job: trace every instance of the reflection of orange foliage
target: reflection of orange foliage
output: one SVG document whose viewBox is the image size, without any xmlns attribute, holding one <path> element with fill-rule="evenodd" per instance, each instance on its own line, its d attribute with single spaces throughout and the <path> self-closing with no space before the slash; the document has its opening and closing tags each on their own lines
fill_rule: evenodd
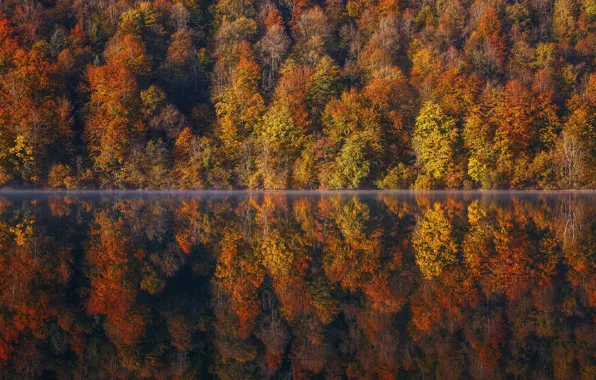
<svg viewBox="0 0 596 380">
<path fill-rule="evenodd" d="M 66 216 L 70 214 L 72 205 L 74 203 L 72 199 L 66 198 L 61 198 L 57 199 L 53 199 L 49 201 L 49 204 L 52 215 L 61 217 Z"/>
<path fill-rule="evenodd" d="M 510 214 L 503 213 L 497 216 L 498 227 L 494 233 L 494 239 L 495 249 L 498 255 L 491 259 L 490 266 L 494 275 L 491 279 L 496 289 L 502 289 L 509 297 L 516 298 L 530 286 L 528 279 L 533 278 L 535 273 L 532 267 L 532 256 L 529 249 L 530 238 L 525 234 L 520 233 L 518 229 L 514 227 L 513 222 L 520 223 L 519 219 L 515 222 Z"/>
<path fill-rule="evenodd" d="M 419 302 L 413 302 L 411 305 L 413 315 L 412 322 L 417 329 L 423 332 L 429 331 L 433 326 L 435 326 L 440 319 L 441 313 L 437 306 L 437 304 L 432 302 L 432 300 L 425 300 L 424 298 Z"/>
<path fill-rule="evenodd" d="M 88 314 L 103 314 L 107 316 L 106 328 L 112 331 L 112 337 L 123 340 L 126 344 L 134 344 L 141 336 L 144 330 L 144 324 L 143 317 L 137 312 L 131 310 L 135 303 L 137 287 L 130 283 L 131 270 L 130 266 L 134 256 L 129 254 L 129 239 L 124 230 L 124 223 L 122 219 L 112 218 L 107 211 L 102 211 L 95 218 L 96 227 L 91 231 L 91 242 L 88 251 L 88 259 L 95 267 L 95 274 L 92 278 L 90 295 L 87 305 Z"/>
<path fill-rule="evenodd" d="M 189 254 L 194 246 L 199 242 L 208 243 L 208 235 L 211 231 L 209 222 L 201 212 L 200 209 L 200 200 L 186 200 L 181 202 L 176 211 L 175 238 L 177 243 L 184 253 Z"/>
<path fill-rule="evenodd" d="M 183 316 L 179 315 L 174 315 L 168 319 L 168 331 L 172 338 L 172 345 L 178 349 L 182 351 L 186 351 L 191 348 L 192 338 L 192 329 L 190 324 Z"/>
<path fill-rule="evenodd" d="M 59 244 L 52 238 L 47 236 L 40 230 L 39 222 L 32 212 L 37 205 L 35 201 L 23 202 L 14 214 L 6 202 L 6 209 L 0 211 L 6 213 L 0 221 L 0 362 L 10 359 L 11 353 L 19 341 L 23 344 L 23 335 L 31 335 L 36 339 L 42 339 L 47 333 L 47 321 L 56 317 L 59 311 L 61 293 L 58 289 L 65 284 L 70 272 L 71 259 L 70 252 L 71 247 L 68 243 Z"/>
<path fill-rule="evenodd" d="M 280 308 L 286 320 L 293 321 L 301 315 L 309 314 L 313 312 L 312 300 L 305 282 L 305 273 L 308 268 L 309 258 L 306 254 L 303 242 L 299 235 L 284 234 L 275 227 L 270 227 L 275 229 L 267 232 L 261 247 L 262 263 L 273 280 L 273 285 L 277 296 L 281 304 Z M 268 221 L 275 222 L 275 218 Z"/>
<path fill-rule="evenodd" d="M 220 244 L 220 259 L 217 266 L 216 275 L 224 289 L 228 292 L 231 297 L 234 310 L 238 319 L 238 335 L 244 339 L 250 336 L 259 313 L 258 289 L 263 280 L 263 273 L 258 263 L 250 259 L 250 253 L 248 247 L 244 247 L 241 252 L 238 246 L 242 243 L 240 234 L 232 230 L 226 230 Z"/>
<path fill-rule="evenodd" d="M 280 367 L 283 360 L 283 353 L 275 353 L 268 351 L 265 354 L 266 361 L 269 368 L 272 369 L 277 369 Z"/>
<path fill-rule="evenodd" d="M 175 236 L 176 241 L 181 249 L 185 254 L 189 254 L 191 251 L 193 245 L 190 239 L 190 237 L 187 231 L 182 231 L 185 233 L 177 233 Z"/>
<path fill-rule="evenodd" d="M 234 379 L 243 376 L 275 377 L 287 369 L 298 378 L 321 377 L 389 379 L 427 373 L 443 378 L 511 376 L 529 377 L 537 366 L 519 366 L 519 360 L 535 357 L 558 377 L 570 378 L 588 369 L 596 340 L 592 326 L 596 317 L 596 268 L 588 215 L 579 220 L 554 220 L 547 203 L 536 205 L 520 200 L 504 203 L 482 198 L 470 203 L 459 198 L 440 199 L 419 195 L 417 201 L 434 209 L 436 203 L 452 228 L 444 241 L 457 247 L 455 260 L 431 278 L 422 277 L 416 259 L 413 228 L 420 209 L 410 202 L 380 197 L 381 212 L 356 197 L 332 196 L 314 202 L 309 198 L 291 199 L 278 195 L 216 202 L 197 200 L 181 202 L 133 200 L 103 203 L 93 215 L 85 214 L 95 204 L 64 201 L 83 218 L 93 216 L 84 253 L 84 272 L 72 269 L 71 240 L 76 236 L 69 229 L 46 237 L 43 221 L 35 212 L 43 203 L 6 204 L 0 219 L 0 377 L 15 367 L 60 365 L 54 359 L 77 356 L 81 364 L 58 369 L 68 377 L 92 377 L 96 361 L 105 375 L 116 378 L 139 377 L 169 378 L 186 376 L 190 370 L 188 358 L 202 357 L 204 345 L 213 343 L 213 374 Z M 54 200 L 48 221 L 74 217 L 75 212 L 63 215 L 59 198 Z M 86 313 L 63 296 L 75 293 L 85 299 Z M 198 276 L 178 288 L 175 276 L 187 276 Z M 146 213 L 163 218 L 164 224 L 149 223 Z M 141 282 L 160 291 L 138 293 Z M 573 235 L 563 229 L 575 223 Z M 206 265 L 207 271 L 195 271 L 196 265 Z M 209 292 L 197 291 L 204 283 Z M 51 343 L 51 356 L 44 350 Z"/>
<path fill-rule="evenodd" d="M 3 361 L 8 360 L 13 349 L 13 345 L 17 343 L 19 335 L 19 331 L 8 321 L 4 319 L 5 318 L 0 314 L 0 368 L 2 365 Z"/>
<path fill-rule="evenodd" d="M 496 369 L 498 363 L 500 359 L 501 355 L 500 349 L 505 337 L 504 321 L 501 315 L 491 315 L 493 316 L 488 316 L 486 321 L 482 321 L 482 330 L 472 333 L 468 333 L 467 336 L 470 345 L 475 351 L 482 366 L 485 373 L 493 373 Z"/>
<path fill-rule="evenodd" d="M 137 310 L 128 310 L 121 314 L 109 314 L 104 327 L 114 343 L 118 346 L 120 341 L 127 345 L 132 345 L 137 343 L 143 335 L 145 330 L 145 317 Z"/>
</svg>

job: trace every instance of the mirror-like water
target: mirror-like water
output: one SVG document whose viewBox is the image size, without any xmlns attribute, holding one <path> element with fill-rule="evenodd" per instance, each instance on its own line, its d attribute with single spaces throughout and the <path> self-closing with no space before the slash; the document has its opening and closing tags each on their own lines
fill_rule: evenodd
<svg viewBox="0 0 596 380">
<path fill-rule="evenodd" d="M 97 194 L 0 193 L 0 378 L 228 378 L 518 378 L 596 379 L 596 195 L 583 193 L 260 193 L 206 193 L 181 195 Z"/>
</svg>

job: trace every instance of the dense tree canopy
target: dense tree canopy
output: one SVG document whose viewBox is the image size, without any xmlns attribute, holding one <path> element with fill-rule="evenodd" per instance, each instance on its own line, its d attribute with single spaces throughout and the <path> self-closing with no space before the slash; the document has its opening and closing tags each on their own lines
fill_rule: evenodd
<svg viewBox="0 0 596 380">
<path fill-rule="evenodd" d="M 514 189 L 596 188 L 596 2 L 590 0 L 507 1 L 503 0 L 396 1 L 390 0 L 215 0 L 165 0 L 145 1 L 123 0 L 5 0 L 0 3 L 0 186 L 70 188 L 163 188 L 338 189 L 342 188 L 491 189 Z"/>
</svg>

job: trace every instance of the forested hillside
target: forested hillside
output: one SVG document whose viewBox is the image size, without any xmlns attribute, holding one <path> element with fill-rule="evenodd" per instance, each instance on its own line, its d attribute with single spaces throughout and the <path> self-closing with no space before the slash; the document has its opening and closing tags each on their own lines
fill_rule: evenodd
<svg viewBox="0 0 596 380">
<path fill-rule="evenodd" d="M 196 188 L 335 189 L 345 188 L 488 189 L 596 188 L 596 0 L 428 0 L 323 0 L 221 0 L 214 2 L 195 0 L 118 1 L 113 0 L 0 0 L 0 186 L 36 188 Z"/>
</svg>

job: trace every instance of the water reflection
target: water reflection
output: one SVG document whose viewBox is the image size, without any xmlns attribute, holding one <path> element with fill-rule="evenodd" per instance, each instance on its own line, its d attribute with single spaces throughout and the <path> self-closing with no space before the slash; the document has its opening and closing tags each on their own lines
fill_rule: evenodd
<svg viewBox="0 0 596 380">
<path fill-rule="evenodd" d="M 587 194 L 521 195 L 470 194 L 342 194 L 312 195 L 275 193 L 263 194 L 139 197 L 0 195 L 0 378 L 227 378 L 421 378 L 596 378 L 596 305 L 595 196 Z"/>
</svg>

